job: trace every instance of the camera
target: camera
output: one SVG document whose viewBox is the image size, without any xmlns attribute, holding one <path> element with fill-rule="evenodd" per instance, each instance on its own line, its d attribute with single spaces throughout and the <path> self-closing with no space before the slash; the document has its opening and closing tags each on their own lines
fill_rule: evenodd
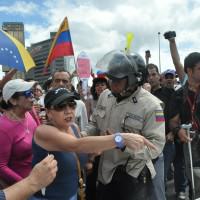
<svg viewBox="0 0 200 200">
<path fill-rule="evenodd" d="M 145 52 L 146 54 L 150 54 L 150 50 L 146 50 Z"/>
<path fill-rule="evenodd" d="M 167 31 L 169 32 L 165 32 L 164 35 L 165 39 L 175 38 L 176 36 L 176 32 L 174 31 Z"/>
</svg>

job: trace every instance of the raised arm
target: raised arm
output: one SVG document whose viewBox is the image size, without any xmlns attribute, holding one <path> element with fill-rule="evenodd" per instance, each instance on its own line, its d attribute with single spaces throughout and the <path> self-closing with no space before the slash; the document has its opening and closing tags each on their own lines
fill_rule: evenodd
<svg viewBox="0 0 200 200">
<path fill-rule="evenodd" d="M 183 82 L 185 75 L 183 64 L 181 63 L 180 58 L 177 47 L 176 42 L 174 36 L 173 38 L 169 38 L 168 41 L 169 41 L 170 51 L 172 59 L 174 65 L 179 78 L 181 81 L 182 82 Z"/>
<path fill-rule="evenodd" d="M 3 87 L 9 80 L 11 80 L 13 76 L 14 76 L 17 71 L 17 69 L 11 69 L 3 78 L 0 82 L 0 87 L 1 91 Z"/>
<path fill-rule="evenodd" d="M 150 50 L 146 50 L 145 53 L 145 57 L 146 65 L 150 64 L 149 63 L 149 60 L 151 56 Z"/>
</svg>

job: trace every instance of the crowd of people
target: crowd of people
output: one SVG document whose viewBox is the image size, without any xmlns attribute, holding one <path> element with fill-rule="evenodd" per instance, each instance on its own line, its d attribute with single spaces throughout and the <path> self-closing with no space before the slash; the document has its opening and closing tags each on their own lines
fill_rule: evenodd
<svg viewBox="0 0 200 200">
<path fill-rule="evenodd" d="M 146 54 L 146 63 L 140 55 L 135 53 L 127 54 L 123 51 L 112 51 L 106 54 L 100 59 L 99 63 L 103 64 L 106 70 L 95 77 L 88 98 L 83 97 L 81 79 L 76 88 L 72 85 L 72 75 L 63 68 L 55 71 L 42 87 L 38 82 L 19 79 L 10 80 L 17 70 L 11 70 L 0 83 L 1 92 L 0 141 L 0 200 L 21 200 L 25 199 L 34 200 L 121 200 L 166 200 L 167 182 L 170 178 L 170 173 L 173 173 L 176 196 L 177 200 L 186 200 L 186 188 L 189 187 L 189 198 L 193 200 L 195 195 L 199 195 L 200 181 L 194 174 L 195 182 L 195 192 L 193 181 L 191 177 L 191 168 L 188 156 L 188 143 L 192 145 L 193 167 L 200 168 L 200 141 L 199 137 L 200 127 L 200 53 L 196 52 L 191 53 L 184 59 L 184 66 L 181 62 L 174 37 L 168 38 L 170 50 L 175 69 L 169 69 L 160 74 L 157 66 L 153 63 L 149 63 L 150 53 Z M 192 136 L 188 136 L 183 124 L 191 124 Z M 177 86 L 177 75 L 181 83 Z"/>
</svg>

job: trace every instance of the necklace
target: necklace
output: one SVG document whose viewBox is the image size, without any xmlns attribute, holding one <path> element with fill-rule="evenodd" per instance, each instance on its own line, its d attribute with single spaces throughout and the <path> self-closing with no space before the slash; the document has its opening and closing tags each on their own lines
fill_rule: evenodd
<svg viewBox="0 0 200 200">
<path fill-rule="evenodd" d="M 20 123 L 23 127 L 25 129 L 25 133 L 28 134 L 30 133 L 30 131 L 28 127 L 28 119 L 26 119 L 26 115 L 25 114 L 25 118 L 21 118 L 14 113 L 13 111 L 9 111 L 9 113 L 8 111 L 6 115 L 9 116 L 7 117 L 15 121 Z"/>
</svg>

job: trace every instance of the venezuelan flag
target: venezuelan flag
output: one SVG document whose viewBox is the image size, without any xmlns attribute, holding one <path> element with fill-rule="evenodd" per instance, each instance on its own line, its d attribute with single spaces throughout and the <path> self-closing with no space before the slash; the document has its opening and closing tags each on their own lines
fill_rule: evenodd
<svg viewBox="0 0 200 200">
<path fill-rule="evenodd" d="M 35 64 L 32 58 L 27 50 L 25 49 L 24 45 L 15 38 L 2 30 L 0 30 L 0 64 L 3 65 L 13 68 L 15 68 L 19 70 L 20 71 L 27 71 L 32 68 L 35 67 Z"/>
<path fill-rule="evenodd" d="M 162 110 L 156 110 L 155 112 L 155 116 L 156 122 L 164 122 L 165 121 L 164 114 Z"/>
<path fill-rule="evenodd" d="M 45 67 L 48 67 L 54 59 L 58 58 L 59 57 L 66 56 L 70 56 L 74 55 L 74 53 L 69 28 L 67 17 L 65 17 L 54 39 L 52 43 L 51 49 L 50 49 L 48 57 L 45 64 Z"/>
</svg>

